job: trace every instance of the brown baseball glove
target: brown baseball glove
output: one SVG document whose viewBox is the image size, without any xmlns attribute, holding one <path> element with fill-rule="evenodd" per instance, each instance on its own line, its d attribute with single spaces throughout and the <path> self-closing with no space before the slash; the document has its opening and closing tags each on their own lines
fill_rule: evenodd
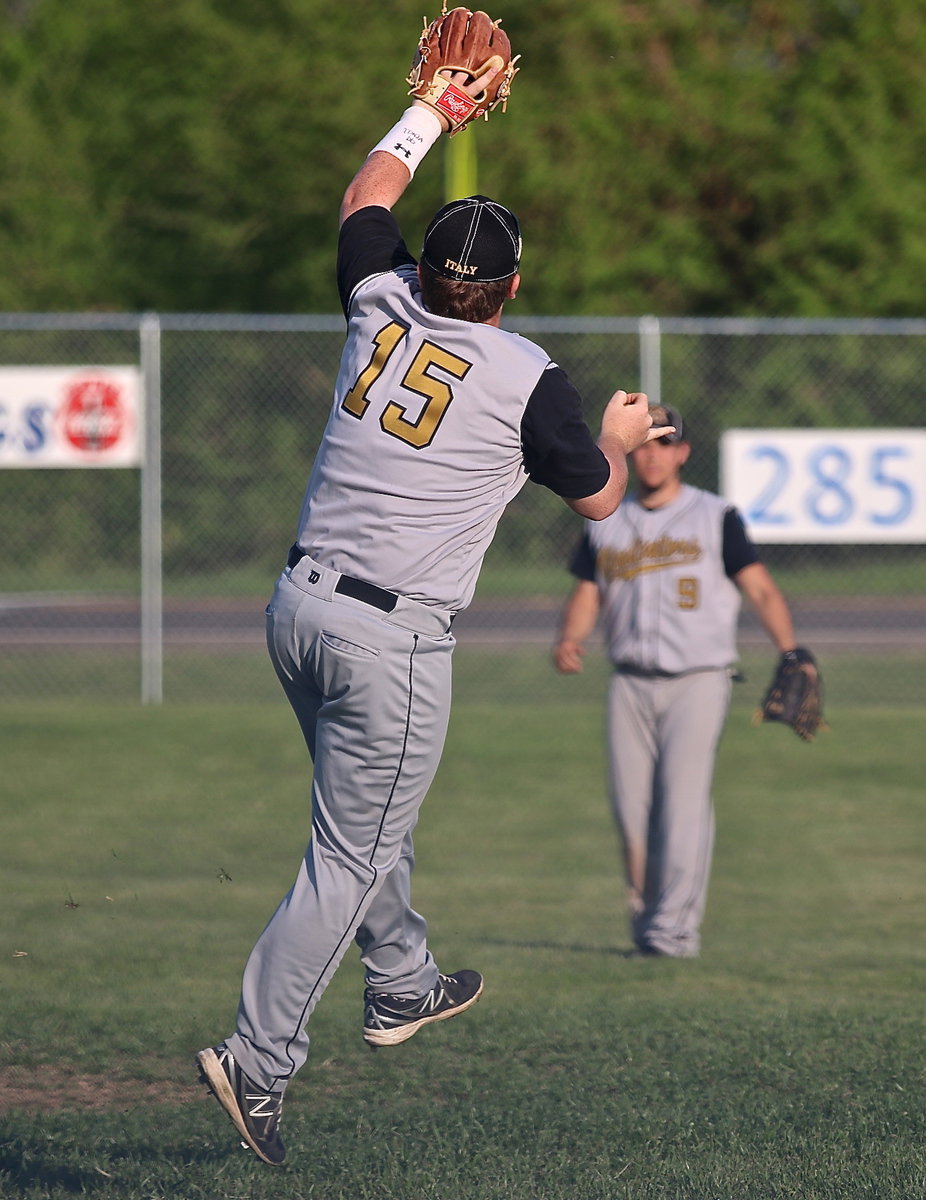
<svg viewBox="0 0 926 1200">
<path fill-rule="evenodd" d="M 809 650 L 800 647 L 781 654 L 773 678 L 760 706 L 755 712 L 754 723 L 759 724 L 765 721 L 778 721 L 790 726 L 803 741 L 811 741 L 818 730 L 827 728 L 823 715 L 823 693 L 822 678 L 814 657 Z"/>
<path fill-rule="evenodd" d="M 407 81 L 412 96 L 421 101 L 450 122 L 451 137 L 479 117 L 488 119 L 489 112 L 499 106 L 505 111 L 512 81 L 517 70 L 507 35 L 485 12 L 458 7 L 448 11 L 444 0 L 441 16 L 425 25 Z M 494 66 L 500 71 L 477 97 L 472 97 L 448 77 L 455 72 L 465 72 L 471 81 L 477 79 Z"/>
</svg>

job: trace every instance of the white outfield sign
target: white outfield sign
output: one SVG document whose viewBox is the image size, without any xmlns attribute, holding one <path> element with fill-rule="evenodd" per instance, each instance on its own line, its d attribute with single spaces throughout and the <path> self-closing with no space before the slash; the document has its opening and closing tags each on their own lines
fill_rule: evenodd
<svg viewBox="0 0 926 1200">
<path fill-rule="evenodd" d="M 18 367 L 0 367 L 0 468 L 73 467 L 136 467 L 142 462 L 142 389 L 139 369 L 127 366 L 85 367 Z"/>
<path fill-rule="evenodd" d="M 755 430 L 735 429 L 722 434 L 720 449 L 720 493 L 738 508 L 753 539 L 759 543 L 926 543 L 926 429 Z"/>
</svg>

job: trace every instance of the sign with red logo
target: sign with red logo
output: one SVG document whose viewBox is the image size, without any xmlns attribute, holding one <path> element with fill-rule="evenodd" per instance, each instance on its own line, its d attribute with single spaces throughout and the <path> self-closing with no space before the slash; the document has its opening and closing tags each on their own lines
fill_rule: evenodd
<svg viewBox="0 0 926 1200">
<path fill-rule="evenodd" d="M 142 457 L 142 390 L 140 372 L 136 367 L 0 367 L 0 467 L 131 467 L 140 465 Z"/>
</svg>

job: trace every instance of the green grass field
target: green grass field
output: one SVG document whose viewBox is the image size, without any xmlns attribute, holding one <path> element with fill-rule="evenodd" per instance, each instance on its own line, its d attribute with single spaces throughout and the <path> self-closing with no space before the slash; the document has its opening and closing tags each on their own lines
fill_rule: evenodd
<svg viewBox="0 0 926 1200">
<path fill-rule="evenodd" d="M 419 825 L 416 905 L 429 917 L 432 946 L 445 970 L 471 965 L 486 974 L 486 994 L 470 1015 L 426 1030 L 403 1047 L 371 1054 L 360 1038 L 362 976 L 356 954 L 349 955 L 313 1018 L 311 1060 L 289 1089 L 283 1127 L 289 1162 L 275 1171 L 240 1149 L 228 1120 L 195 1083 L 191 1054 L 231 1031 L 244 957 L 296 868 L 307 829 L 307 770 L 296 727 L 283 702 L 164 705 L 21 702 L 0 705 L 0 857 L 5 894 L 0 919 L 0 1197 L 281 1200 L 920 1200 L 926 1193 L 923 912 L 926 905 L 923 707 L 835 705 L 829 732 L 808 747 L 782 727 L 749 724 L 758 681 L 738 690 L 721 749 L 716 784 L 718 839 L 703 955 L 693 962 L 630 959 L 614 835 L 603 798 L 600 677 L 550 684 L 542 658 L 499 660 L 494 673 L 460 655 L 455 714 L 444 761 Z"/>
<path fill-rule="evenodd" d="M 140 693 L 140 660 L 136 648 L 120 652 L 105 649 L 78 650 L 51 646 L 45 650 L 0 657 L 0 712 L 34 704 L 43 712 L 51 696 L 80 705 L 104 700 L 136 707 Z M 455 692 L 458 697 L 499 697 L 499 704 L 523 704 L 525 696 L 550 707 L 548 726 L 558 724 L 561 704 L 597 703 L 608 669 L 602 653 L 591 647 L 585 665 L 586 677 L 580 680 L 564 679 L 553 671 L 545 644 L 495 650 L 461 646 L 456 656 Z M 891 709 L 911 706 L 921 712 L 926 701 L 926 651 L 919 645 L 865 654 L 827 648 L 818 651 L 828 705 L 837 717 L 863 699 L 866 705 Z M 223 704 L 280 703 L 280 689 L 264 650 L 218 653 L 179 647 L 165 653 L 163 676 L 165 705 L 207 702 L 219 697 Z M 735 688 L 736 702 L 754 708 L 771 677 L 775 656 L 771 648 L 743 651 L 740 665 L 746 680 Z"/>
</svg>

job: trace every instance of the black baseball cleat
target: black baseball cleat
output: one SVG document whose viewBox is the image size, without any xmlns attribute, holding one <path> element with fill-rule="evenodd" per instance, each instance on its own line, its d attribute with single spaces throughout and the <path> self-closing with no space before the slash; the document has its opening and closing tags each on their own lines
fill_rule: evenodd
<svg viewBox="0 0 926 1200">
<path fill-rule="evenodd" d="M 667 953 L 645 940 L 642 940 L 635 943 L 635 947 L 631 954 L 635 957 L 665 957 Z"/>
<path fill-rule="evenodd" d="M 271 1165 L 279 1165 L 285 1160 L 285 1150 L 279 1134 L 283 1097 L 283 1092 L 270 1092 L 255 1085 L 241 1070 L 227 1046 L 223 1043 L 216 1047 L 202 1050 L 195 1056 L 201 1072 L 200 1077 L 228 1114 L 247 1146 L 263 1161 Z"/>
<path fill-rule="evenodd" d="M 464 970 L 452 975 L 439 975 L 437 986 L 422 997 L 411 998 L 375 992 L 368 988 L 364 992 L 364 1017 L 363 1038 L 373 1048 L 397 1045 L 412 1037 L 424 1025 L 458 1015 L 476 1003 L 483 991 L 483 977 L 475 971 Z"/>
</svg>

